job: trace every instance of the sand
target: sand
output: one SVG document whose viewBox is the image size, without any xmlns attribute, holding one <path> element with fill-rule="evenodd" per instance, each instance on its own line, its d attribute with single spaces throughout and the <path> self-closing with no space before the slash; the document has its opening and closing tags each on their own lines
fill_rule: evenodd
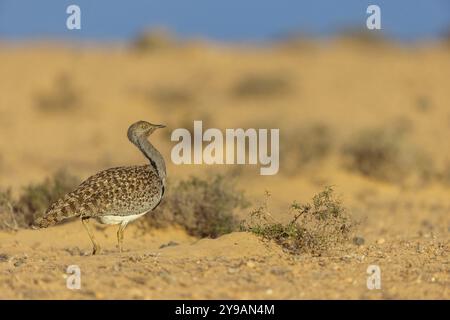
<svg viewBox="0 0 450 320">
<path fill-rule="evenodd" d="M 101 255 L 91 256 L 89 240 L 80 222 L 72 223 L 41 231 L 22 230 L 13 235 L 1 234 L 0 290 L 2 299 L 432 299 L 449 297 L 448 246 L 443 240 L 430 238 L 398 239 L 360 246 L 349 246 L 324 257 L 294 256 L 285 253 L 275 244 L 263 242 L 252 234 L 240 232 L 225 235 L 217 239 L 192 239 L 181 230 L 171 229 L 143 233 L 139 228 L 131 227 L 126 232 L 125 252 L 120 255 L 115 247 L 115 230 L 111 228 L 96 231 L 105 250 Z M 381 290 L 371 290 L 367 289 L 367 269 L 369 265 L 378 265 L 381 269 Z M 71 265 L 80 266 L 81 289 L 67 289 L 67 268 Z"/>
</svg>

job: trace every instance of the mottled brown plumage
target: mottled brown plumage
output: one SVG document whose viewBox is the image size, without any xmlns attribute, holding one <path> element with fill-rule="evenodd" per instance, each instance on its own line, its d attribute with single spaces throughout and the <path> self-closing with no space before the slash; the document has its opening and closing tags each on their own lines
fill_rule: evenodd
<svg viewBox="0 0 450 320">
<path fill-rule="evenodd" d="M 90 177 L 74 190 L 52 204 L 48 209 L 42 218 L 36 220 L 35 224 L 42 228 L 51 226 L 67 218 L 79 216 L 86 218 L 95 218 L 107 215 L 116 215 L 123 216 L 139 214 L 153 209 L 159 202 L 161 198 L 162 186 L 162 182 L 153 168 L 149 165 L 141 166 L 119 167 L 105 170 L 98 173 Z"/>
<path fill-rule="evenodd" d="M 74 190 L 52 204 L 41 218 L 36 219 L 34 225 L 39 228 L 45 228 L 56 224 L 68 218 L 80 216 L 90 236 L 94 246 L 94 254 L 98 252 L 100 248 L 96 242 L 94 237 L 87 224 L 90 218 L 94 218 L 101 223 L 112 224 L 120 224 L 117 236 L 120 251 L 122 248 L 123 230 L 129 222 L 154 209 L 160 202 L 164 193 L 166 173 L 164 160 L 158 151 L 147 140 L 148 136 L 155 130 L 164 126 L 151 124 L 142 120 L 130 126 L 128 133 L 128 139 L 139 148 L 150 162 L 150 165 L 119 167 L 104 170 L 90 177 Z"/>
</svg>

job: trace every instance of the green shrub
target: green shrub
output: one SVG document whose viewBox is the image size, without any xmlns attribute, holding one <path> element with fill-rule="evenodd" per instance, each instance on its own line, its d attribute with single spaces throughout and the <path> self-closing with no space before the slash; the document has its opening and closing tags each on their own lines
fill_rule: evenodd
<svg viewBox="0 0 450 320">
<path fill-rule="evenodd" d="M 151 226 L 162 227 L 169 225 L 178 225 L 186 229 L 189 234 L 200 237 L 210 237 L 214 238 L 227 233 L 234 231 L 238 225 L 234 212 L 237 208 L 245 208 L 248 204 L 241 191 L 236 190 L 234 182 L 232 180 L 221 175 L 217 175 L 205 179 L 194 177 L 168 185 L 165 198 L 157 209 L 152 214 L 148 215 L 147 221 Z"/>
<path fill-rule="evenodd" d="M 266 199 L 262 205 L 250 213 L 250 217 L 248 221 L 244 221 L 241 225 L 241 230 L 251 232 L 266 239 L 274 241 L 281 246 L 288 252 L 294 254 L 305 252 L 319 255 L 348 240 L 354 225 L 341 203 L 334 195 L 332 187 L 326 187 L 325 190 L 314 196 L 311 203 L 301 204 L 294 202 L 291 206 L 289 211 L 291 218 L 288 223 L 283 223 L 274 218 L 270 212 L 267 205 L 268 199 L 270 195 L 266 192 Z"/>
</svg>

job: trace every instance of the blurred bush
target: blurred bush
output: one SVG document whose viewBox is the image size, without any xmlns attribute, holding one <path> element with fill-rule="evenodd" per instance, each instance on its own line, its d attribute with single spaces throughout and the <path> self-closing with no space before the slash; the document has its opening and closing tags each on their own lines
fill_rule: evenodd
<svg viewBox="0 0 450 320">
<path fill-rule="evenodd" d="M 349 27 L 347 28 L 343 28 L 339 33 L 338 38 L 356 44 L 363 46 L 372 47 L 383 47 L 389 45 L 390 43 L 389 39 L 379 30 L 369 30 L 365 28 L 354 27 Z"/>
<path fill-rule="evenodd" d="M 159 50 L 170 49 L 178 46 L 178 41 L 171 33 L 166 30 L 158 29 L 152 30 L 146 30 L 139 34 L 132 42 L 131 47 L 139 52 L 150 52 Z"/>
<path fill-rule="evenodd" d="M 165 227 L 171 225 L 178 225 L 186 229 L 189 234 L 199 237 L 210 237 L 214 238 L 233 231 L 237 228 L 238 222 L 234 214 L 235 210 L 247 207 L 248 203 L 242 192 L 236 189 L 234 181 L 228 177 L 220 175 L 216 175 L 204 179 L 196 177 L 192 177 L 168 185 L 164 199 L 158 208 L 150 214 L 146 215 L 147 219 L 148 225 L 155 227 Z"/>
<path fill-rule="evenodd" d="M 281 159 L 282 163 L 281 168 L 283 173 L 292 174 L 298 172 L 313 164 L 317 165 L 326 157 L 331 153 L 333 146 L 333 136 L 330 128 L 323 124 L 317 123 L 293 130 L 283 135 L 283 143 L 280 144 L 280 152 L 283 156 Z"/>
<path fill-rule="evenodd" d="M 232 89 L 232 92 L 234 96 L 242 98 L 248 98 L 259 97 L 263 98 L 266 97 L 282 95 L 290 92 L 291 88 L 290 82 L 286 76 L 282 74 L 250 74 L 242 77 Z"/>
<path fill-rule="evenodd" d="M 384 128 L 372 128 L 365 129 L 355 135 L 343 146 L 342 151 L 345 163 L 347 168 L 358 172 L 366 176 L 381 180 L 400 183 L 404 181 L 413 174 L 423 181 L 430 179 L 434 173 L 434 167 L 431 159 L 423 152 L 405 138 L 404 133 L 400 130 Z"/>
<path fill-rule="evenodd" d="M 195 94 L 189 89 L 185 87 L 178 87 L 160 86 L 150 91 L 150 98 L 156 102 L 164 107 L 171 107 L 176 106 L 174 107 L 182 106 L 186 107 L 186 105 L 190 104 L 195 101 Z"/>
<path fill-rule="evenodd" d="M 43 214 L 50 204 L 74 189 L 79 185 L 80 181 L 81 180 L 64 170 L 59 170 L 54 175 L 40 183 L 26 186 L 20 196 L 15 206 L 18 214 L 22 215 L 26 226 L 30 226 L 37 216 Z"/>
<path fill-rule="evenodd" d="M 450 161 L 448 161 L 438 173 L 438 180 L 445 185 L 449 187 L 450 187 Z"/>
<path fill-rule="evenodd" d="M 54 87 L 51 91 L 44 93 L 40 93 L 36 98 L 36 103 L 38 108 L 43 111 L 69 111 L 74 109 L 80 105 L 81 101 L 80 94 L 76 89 L 72 80 L 68 74 L 62 73 L 55 81 Z"/>
</svg>

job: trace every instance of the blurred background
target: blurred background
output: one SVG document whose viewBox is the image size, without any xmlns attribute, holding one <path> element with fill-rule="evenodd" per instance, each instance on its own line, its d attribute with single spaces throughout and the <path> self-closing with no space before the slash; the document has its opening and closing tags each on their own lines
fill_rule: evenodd
<svg viewBox="0 0 450 320">
<path fill-rule="evenodd" d="M 165 27 L 183 38 L 200 38 L 219 41 L 269 41 L 288 35 L 297 33 L 316 37 L 328 37 L 338 34 L 348 28 L 365 28 L 366 8 L 373 3 L 381 7 L 383 16 L 382 27 L 384 33 L 397 40 L 410 41 L 429 39 L 437 39 L 445 35 L 449 29 L 450 4 L 447 0 L 413 1 L 404 0 L 390 1 L 347 0 L 338 2 L 330 0 L 308 1 L 282 0 L 283 1 L 260 0 L 213 2 L 205 0 L 193 1 L 156 0 L 152 1 L 138 0 L 127 3 L 102 0 L 96 1 L 83 0 L 73 1 L 44 0 L 39 2 L 27 1 L 1 0 L 0 5 L 0 35 L 4 38 L 14 40 L 23 40 L 40 38 L 87 39 L 95 41 L 128 41 L 145 28 L 154 27 Z M 71 3 L 81 7 L 83 20 L 82 29 L 73 33 L 65 28 L 65 10 Z"/>
<path fill-rule="evenodd" d="M 220 171 L 237 178 L 238 186 L 252 199 L 259 199 L 267 189 L 272 192 L 274 206 L 285 207 L 291 201 L 309 199 L 326 185 L 333 185 L 356 216 L 371 220 L 372 238 L 389 230 L 394 234 L 414 232 L 430 224 L 444 230 L 448 224 L 450 180 L 450 150 L 448 143 L 450 124 L 450 2 L 445 0 L 403 1 L 266 1 L 137 1 L 127 2 L 95 1 L 0 1 L 0 187 L 10 189 L 18 196 L 26 185 L 42 181 L 59 169 L 66 169 L 82 179 L 106 167 L 144 163 L 144 159 L 128 141 L 125 133 L 130 123 L 141 119 L 169 125 L 167 130 L 155 133 L 153 140 L 166 159 L 171 179 Z M 192 129 L 194 120 L 203 120 L 204 128 L 280 128 L 280 173 L 275 176 L 260 176 L 258 166 L 175 166 L 170 162 L 171 130 L 182 127 Z M 371 3 L 381 6 L 381 30 L 366 30 L 367 8 Z M 71 3 L 81 7 L 81 30 L 68 30 L 66 9 Z"/>
</svg>

